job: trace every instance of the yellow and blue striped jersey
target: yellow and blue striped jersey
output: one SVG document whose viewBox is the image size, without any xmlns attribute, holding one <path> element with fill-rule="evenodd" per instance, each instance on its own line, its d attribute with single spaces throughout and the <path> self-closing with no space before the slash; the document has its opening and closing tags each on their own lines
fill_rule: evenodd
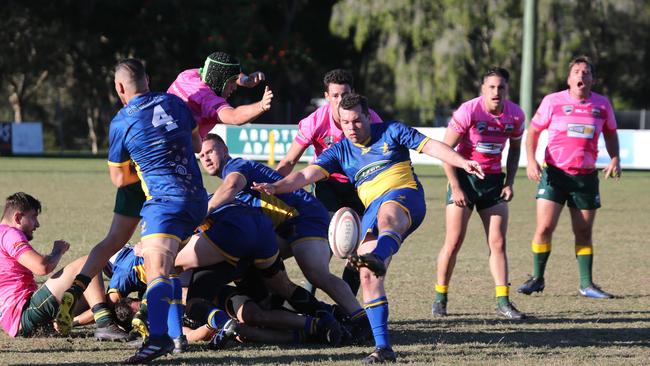
<svg viewBox="0 0 650 366">
<path fill-rule="evenodd" d="M 147 283 L 144 268 L 144 258 L 135 255 L 134 248 L 127 246 L 119 251 L 113 264 L 112 275 L 108 285 L 108 293 L 114 292 L 118 293 L 121 297 L 126 297 L 132 292 L 144 293 L 146 291 Z"/>
<path fill-rule="evenodd" d="M 398 121 L 393 121 L 380 124 L 370 124 L 371 133 L 368 141 L 362 144 L 356 144 L 345 138 L 326 150 L 312 163 L 318 167 L 328 176 L 332 173 L 341 172 L 345 174 L 355 186 L 360 199 L 366 207 L 375 199 L 392 189 L 405 188 L 417 189 L 420 184 L 413 170 L 409 154 L 409 148 L 421 152 L 429 138 L 412 128 Z"/>
</svg>

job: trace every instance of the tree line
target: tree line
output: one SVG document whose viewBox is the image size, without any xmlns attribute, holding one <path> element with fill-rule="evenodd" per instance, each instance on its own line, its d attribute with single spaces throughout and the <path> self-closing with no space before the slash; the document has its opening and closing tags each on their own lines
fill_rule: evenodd
<svg viewBox="0 0 650 366">
<path fill-rule="evenodd" d="M 511 98 L 517 101 L 521 53 L 523 2 L 514 0 L 378 0 L 230 0 L 220 1 L 198 0 L 30 1 L 5 0 L 0 8 L 0 44 L 4 45 L 0 63 L 0 121 L 43 121 L 46 150 L 100 151 L 106 148 L 108 123 L 120 106 L 113 90 L 112 67 L 118 59 L 135 56 L 146 61 L 153 90 L 165 90 L 180 71 L 201 66 L 206 56 L 219 49 L 237 55 L 246 71 L 263 70 L 275 95 L 272 109 L 259 121 L 268 123 L 295 123 L 313 109 L 312 98 L 322 97 L 322 75 L 329 69 L 342 66 L 355 72 L 357 90 L 369 96 L 372 106 L 386 118 L 400 118 L 412 124 L 426 125 L 478 93 L 481 72 L 490 65 L 500 65 L 511 70 Z M 616 108 L 642 108 L 647 106 L 650 38 L 650 4 L 641 0 L 600 0 L 588 1 L 538 0 L 535 98 L 564 87 L 568 59 L 584 52 L 597 63 L 597 90 L 611 96 Z M 235 92 L 233 105 L 259 99 L 264 86 Z"/>
</svg>

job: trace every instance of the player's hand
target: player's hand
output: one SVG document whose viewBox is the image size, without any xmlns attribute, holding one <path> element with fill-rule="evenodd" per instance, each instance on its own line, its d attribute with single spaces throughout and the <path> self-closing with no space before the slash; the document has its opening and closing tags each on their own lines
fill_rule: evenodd
<svg viewBox="0 0 650 366">
<path fill-rule="evenodd" d="M 484 179 L 485 175 L 481 168 L 479 163 L 475 161 L 471 160 L 466 160 L 464 164 L 463 169 L 468 173 L 472 174 L 476 176 L 480 179 Z"/>
<path fill-rule="evenodd" d="M 241 73 L 236 83 L 240 86 L 250 88 L 257 86 L 261 82 L 265 80 L 265 74 L 259 71 L 257 71 L 247 75 Z"/>
<path fill-rule="evenodd" d="M 505 186 L 504 186 L 501 192 L 500 197 L 504 199 L 506 202 L 510 202 L 514 196 L 514 192 L 512 187 L 511 185 L 507 185 Z"/>
<path fill-rule="evenodd" d="M 541 169 L 539 165 L 536 160 L 532 160 L 532 161 L 529 160 L 527 167 L 527 175 L 530 180 L 538 182 L 541 180 Z"/>
<path fill-rule="evenodd" d="M 253 182 L 251 188 L 254 190 L 265 193 L 270 195 L 274 195 L 276 190 L 275 191 L 275 187 L 271 184 L 267 183 L 261 183 Z"/>
<path fill-rule="evenodd" d="M 260 102 L 259 101 L 260 109 L 264 112 L 270 110 L 271 106 L 271 102 L 273 98 L 273 93 L 271 89 L 270 90 L 268 86 L 266 86 L 264 92 L 264 94 Z"/>
<path fill-rule="evenodd" d="M 459 188 L 452 188 L 451 191 L 451 198 L 456 206 L 461 207 L 466 207 L 467 203 L 467 199 L 465 194 L 463 190 Z"/>
<path fill-rule="evenodd" d="M 620 162 L 618 158 L 613 158 L 611 161 L 603 170 L 604 175 L 605 179 L 612 178 L 619 180 L 622 172 L 620 165 Z"/>
<path fill-rule="evenodd" d="M 52 254 L 55 255 L 61 256 L 62 255 L 69 250 L 70 246 L 71 245 L 67 242 L 63 240 L 57 240 L 53 242 Z"/>
</svg>

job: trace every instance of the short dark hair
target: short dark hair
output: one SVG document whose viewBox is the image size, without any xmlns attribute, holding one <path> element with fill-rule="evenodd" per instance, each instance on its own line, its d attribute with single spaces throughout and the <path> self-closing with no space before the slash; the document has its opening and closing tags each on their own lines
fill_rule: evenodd
<svg viewBox="0 0 650 366">
<path fill-rule="evenodd" d="M 367 100 L 364 96 L 354 93 L 349 93 L 344 96 L 339 104 L 339 109 L 351 110 L 352 109 L 359 105 L 361 106 L 361 109 L 364 114 L 369 115 L 369 110 Z"/>
<path fill-rule="evenodd" d="M 40 214 L 41 210 L 41 204 L 39 200 L 28 194 L 23 192 L 18 192 L 11 195 L 6 198 L 4 210 L 3 217 L 6 217 L 11 214 L 17 211 L 20 212 L 26 212 L 33 209 Z"/>
<path fill-rule="evenodd" d="M 224 52 L 214 52 L 207 57 L 203 67 L 198 70 L 202 79 L 218 96 L 222 96 L 222 94 L 228 81 L 238 77 L 242 70 L 240 62 L 236 58 L 229 54 Z"/>
<path fill-rule="evenodd" d="M 323 79 L 324 89 L 325 92 L 329 92 L 328 91 L 329 84 L 349 85 L 352 90 L 354 88 L 353 81 L 354 83 L 352 74 L 349 70 L 341 69 L 333 69 L 325 74 Z"/>
<path fill-rule="evenodd" d="M 217 134 L 212 133 L 208 133 L 203 139 L 203 141 L 212 140 L 218 143 L 224 144 L 225 146 L 225 142 L 221 136 Z"/>
<path fill-rule="evenodd" d="M 572 67 L 577 64 L 584 63 L 588 65 L 591 73 L 593 76 L 595 73 L 595 69 L 593 64 L 588 56 L 584 55 L 580 55 L 580 56 L 575 57 L 570 61 L 568 70 L 568 74 L 570 74 Z"/>
<path fill-rule="evenodd" d="M 491 76 L 497 76 L 503 78 L 508 84 L 510 76 L 508 71 L 504 68 L 500 67 L 492 67 L 488 69 L 485 72 L 482 77 L 482 82 L 485 82 L 486 79 Z"/>
<path fill-rule="evenodd" d="M 141 60 L 133 58 L 126 58 L 118 61 L 115 67 L 115 73 L 122 70 L 126 71 L 129 75 L 134 81 L 138 81 L 146 79 L 146 69 L 143 62 Z"/>
<path fill-rule="evenodd" d="M 132 328 L 132 320 L 135 314 L 131 306 L 133 299 L 128 297 L 122 298 L 114 305 L 114 311 L 116 323 L 122 328 L 128 331 Z"/>
</svg>

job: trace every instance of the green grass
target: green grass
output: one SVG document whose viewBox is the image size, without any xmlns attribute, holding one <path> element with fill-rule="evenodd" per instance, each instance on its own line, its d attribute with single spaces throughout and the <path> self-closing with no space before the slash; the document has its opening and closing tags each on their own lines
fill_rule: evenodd
<svg viewBox="0 0 650 366">
<path fill-rule="evenodd" d="M 427 196 L 428 213 L 424 223 L 405 243 L 391 265 L 387 285 L 391 314 L 391 337 L 401 362 L 420 364 L 565 365 L 650 364 L 650 288 L 647 283 L 650 254 L 648 244 L 650 172 L 626 172 L 620 181 L 601 181 L 603 209 L 599 210 L 594 233 L 595 251 L 595 281 L 605 289 L 623 297 L 615 300 L 591 300 L 577 296 L 578 278 L 568 213 L 564 213 L 554 236 L 554 248 L 547 270 L 546 289 L 542 295 L 525 296 L 517 294 L 514 289 L 525 280 L 531 269 L 530 241 L 534 227 L 534 185 L 526 179 L 524 170 L 520 170 L 515 189 L 515 200 L 511 203 L 508 245 L 513 299 L 519 308 L 534 317 L 529 321 L 518 323 L 497 320 L 493 315 L 494 289 L 487 262 L 487 248 L 482 227 L 476 215 L 472 217 L 466 241 L 459 257 L 450 288 L 449 317 L 443 320 L 430 318 L 436 256 L 443 242 L 444 218 L 443 202 L 446 181 L 440 168 L 417 166 L 417 171 L 424 185 Z M 21 190 L 37 196 L 45 206 L 33 244 L 40 252 L 49 252 L 53 240 L 62 238 L 73 244 L 63 263 L 85 254 L 106 234 L 110 223 L 115 190 L 110 184 L 104 160 L 89 159 L 0 158 L 0 198 Z M 73 338 L 12 339 L 4 334 L 0 335 L 0 364 L 90 364 L 119 362 L 133 352 L 120 343 L 99 343 L 90 338 L 92 327 L 75 330 Z M 268 364 L 355 364 L 370 351 L 370 347 L 347 347 L 332 349 L 319 346 L 275 346 L 243 345 L 217 352 L 204 350 L 196 344 L 190 353 L 161 359 L 161 364 Z M 298 282 L 302 281 L 293 262 L 288 260 L 290 275 Z M 333 259 L 332 268 L 335 273 L 341 273 L 342 261 Z M 217 186 L 216 180 L 205 178 L 209 190 Z"/>
</svg>

